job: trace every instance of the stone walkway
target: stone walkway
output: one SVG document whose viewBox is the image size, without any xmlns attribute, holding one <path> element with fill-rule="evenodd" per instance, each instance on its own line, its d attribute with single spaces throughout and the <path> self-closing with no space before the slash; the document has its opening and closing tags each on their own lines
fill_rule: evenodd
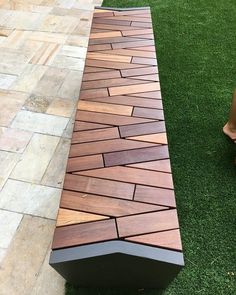
<svg viewBox="0 0 236 295">
<path fill-rule="evenodd" d="M 80 88 L 84 61 L 94 5 L 100 5 L 102 0 L 16 0 L 12 1 L 0 0 L 0 295 L 36 295 L 57 295 L 64 294 L 64 281 L 48 264 L 49 255 L 57 211 L 62 187 L 73 124 L 73 117 Z"/>
</svg>

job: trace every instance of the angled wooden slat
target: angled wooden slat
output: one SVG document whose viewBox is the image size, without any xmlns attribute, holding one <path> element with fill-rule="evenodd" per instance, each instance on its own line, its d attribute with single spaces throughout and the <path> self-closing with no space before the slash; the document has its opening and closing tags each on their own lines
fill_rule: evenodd
<svg viewBox="0 0 236 295">
<path fill-rule="evenodd" d="M 79 157 L 68 159 L 67 167 L 66 171 L 68 172 L 72 172 L 84 170 L 93 169 L 97 168 L 104 167 L 102 155 L 93 155 L 89 156 Z"/>
<path fill-rule="evenodd" d="M 122 126 L 119 127 L 121 137 L 128 137 L 140 135 L 154 134 L 159 133 L 165 132 L 165 123 L 161 121 L 157 122 L 152 122 L 139 124 Z"/>
<path fill-rule="evenodd" d="M 134 107 L 133 116 L 134 116 L 153 119 L 164 120 L 164 114 L 162 110 L 156 109 L 144 108 L 138 107 Z"/>
<path fill-rule="evenodd" d="M 79 101 L 78 105 L 78 109 L 87 111 L 104 113 L 131 116 L 133 108 L 129 106 L 107 104 L 105 103 L 85 101 Z"/>
<path fill-rule="evenodd" d="M 141 40 L 143 39 L 134 40 L 137 38 L 130 38 L 130 42 L 123 42 L 121 41 L 116 43 L 112 42 L 112 48 L 115 49 L 128 48 L 139 47 L 141 48 L 143 46 L 152 46 L 154 45 L 154 41 L 152 40 Z M 125 37 L 123 38 L 127 38 L 129 37 Z"/>
<path fill-rule="evenodd" d="M 97 45 L 89 45 L 88 48 L 88 52 L 103 50 L 108 50 L 112 48 L 111 45 L 112 44 L 99 44 Z"/>
<path fill-rule="evenodd" d="M 155 52 L 148 52 L 144 50 L 139 50 L 121 49 L 115 49 L 113 50 L 105 50 L 101 52 L 104 54 L 120 55 L 129 56 L 146 57 L 151 58 L 155 58 L 156 55 Z"/>
<path fill-rule="evenodd" d="M 151 23 L 143 22 L 142 21 L 142 20 L 138 21 L 133 21 L 131 22 L 131 26 L 137 27 L 148 28 L 152 28 L 152 24 Z"/>
<path fill-rule="evenodd" d="M 123 36 L 131 36 L 140 35 L 147 34 L 151 34 L 153 33 L 152 29 L 143 29 L 139 30 L 129 30 L 123 31 L 123 30 L 121 31 Z"/>
<path fill-rule="evenodd" d="M 76 157 L 88 155 L 89 155 L 112 152 L 116 151 L 129 150 L 139 148 L 155 146 L 154 144 L 150 143 L 134 141 L 130 140 L 120 139 L 112 139 L 114 140 L 109 140 L 101 141 L 94 143 L 90 143 L 76 144 L 72 145 L 70 150 L 69 157 Z"/>
<path fill-rule="evenodd" d="M 161 92 L 159 91 L 152 91 L 150 92 L 145 92 L 141 93 L 129 94 L 132 96 L 139 97 L 148 98 L 157 99 L 161 99 Z"/>
<path fill-rule="evenodd" d="M 171 173 L 171 168 L 170 161 L 169 159 L 165 159 L 163 160 L 159 160 L 147 162 L 142 163 L 132 164 L 131 164 L 127 166 L 133 167 L 151 170 L 160 171 L 164 172 Z"/>
<path fill-rule="evenodd" d="M 109 31 L 111 32 L 97 33 L 91 33 L 90 35 L 90 39 L 106 38 L 117 37 L 122 36 L 121 32 L 113 31 Z"/>
<path fill-rule="evenodd" d="M 91 123 L 80 121 L 75 121 L 74 126 L 74 131 L 79 131 L 92 130 L 106 128 L 111 127 L 110 125 L 106 125 L 102 124 Z"/>
<path fill-rule="evenodd" d="M 95 23 L 106 24 L 124 26 L 129 26 L 131 25 L 131 21 L 118 20 L 103 18 L 95 18 L 97 19 L 93 19 L 93 24 Z"/>
<path fill-rule="evenodd" d="M 131 125 L 136 124 L 149 122 L 153 122 L 153 120 L 151 119 L 138 118 L 121 115 L 110 114 L 106 113 L 97 113 L 95 112 L 78 110 L 76 114 L 76 120 L 79 120 L 87 122 L 96 123 L 106 124 L 111 125 L 120 126 Z M 134 133 L 131 133 L 127 136 L 139 135 L 136 131 L 135 135 Z M 161 132 L 165 131 L 163 128 L 159 131 Z"/>
<path fill-rule="evenodd" d="M 108 219 L 109 219 L 109 217 L 95 214 L 87 213 L 84 212 L 71 210 L 65 209 L 60 208 L 58 213 L 56 226 L 63 226 L 82 223 L 88 222 L 101 220 Z"/>
<path fill-rule="evenodd" d="M 121 86 L 137 84 L 141 84 L 149 82 L 150 81 L 141 81 L 134 79 L 116 78 L 112 79 L 104 79 L 92 81 L 87 81 L 82 83 L 81 88 L 82 90 L 87 89 L 95 89 L 107 87 Z"/>
<path fill-rule="evenodd" d="M 133 45 L 136 42 L 143 41 L 143 40 L 139 38 L 118 36 L 119 37 L 115 37 L 103 38 L 89 40 L 89 46 L 92 45 L 110 44 L 121 43 L 126 43 L 130 41 L 130 42 L 134 42 Z M 153 45 L 152 43 L 151 45 Z M 134 46 L 135 48 L 135 45 Z"/>
<path fill-rule="evenodd" d="M 121 31 L 122 28 L 122 31 L 129 30 L 129 31 L 132 30 L 139 30 L 143 28 L 141 27 L 134 27 L 122 25 L 122 27 L 119 25 L 102 24 L 98 23 L 93 23 L 92 26 L 92 28 L 101 29 L 105 29 L 114 31 L 118 30 L 116 31 Z"/>
<path fill-rule="evenodd" d="M 143 235 L 126 238 L 127 241 L 129 241 L 146 244 L 175 250 L 180 251 L 182 250 L 182 246 L 179 228 L 175 230 L 172 230 Z"/>
<path fill-rule="evenodd" d="M 90 66 L 85 66 L 84 71 L 84 73 L 94 73 L 107 72 L 112 70 L 106 68 L 102 68 Z"/>
<path fill-rule="evenodd" d="M 83 81 L 92 81 L 104 79 L 121 78 L 121 74 L 120 71 L 116 70 L 111 70 L 107 71 L 98 73 L 84 73 L 83 76 Z"/>
<path fill-rule="evenodd" d="M 149 108 L 153 108 L 162 109 L 163 107 L 162 102 L 161 100 L 153 99 L 148 99 L 136 97 L 126 96 L 122 95 L 124 96 L 103 97 L 99 98 L 90 98 L 86 100 L 92 101 L 103 102 L 113 104 L 120 104 L 124 105 L 145 107 Z"/>
<path fill-rule="evenodd" d="M 93 97 L 102 97 L 107 96 L 109 95 L 108 90 L 107 88 L 99 88 L 101 89 L 92 90 L 94 89 L 90 90 L 82 90 L 80 93 L 80 99 L 85 99 L 92 96 Z"/>
<path fill-rule="evenodd" d="M 147 204 L 142 202 L 136 202 L 128 200 L 119 199 L 102 196 L 82 193 L 63 190 L 60 206 L 63 208 L 67 208 L 75 210 L 81 210 L 90 212 L 98 214 L 105 214 L 106 216 L 115 217 L 124 216 L 142 213 L 148 212 L 159 211 L 163 210 L 168 209 L 168 207 L 156 205 Z"/>
<path fill-rule="evenodd" d="M 140 22 L 147 23 L 151 23 L 150 15 L 148 13 L 146 17 L 130 16 L 122 16 L 108 17 L 105 19 L 110 20 L 108 19 L 116 21 L 117 20 L 121 21 Z"/>
<path fill-rule="evenodd" d="M 148 16 L 149 18 L 151 17 L 150 13 L 150 9 L 149 8 L 145 8 L 145 9 L 132 10 L 124 11 L 114 11 L 114 15 L 117 16 L 125 16 L 136 15 L 134 16 L 139 15 L 148 14 L 147 18 Z"/>
<path fill-rule="evenodd" d="M 167 144 L 168 142 L 167 143 L 167 138 L 166 133 L 160 133 L 156 134 L 145 135 L 130 137 L 126 138 L 129 139 L 141 141 L 150 142 L 160 144 Z"/>
<path fill-rule="evenodd" d="M 137 69 L 125 69 L 121 70 L 121 75 L 124 77 L 136 76 L 152 74 L 158 74 L 157 68 L 156 67 L 148 66 L 149 67 L 144 67 Z"/>
<path fill-rule="evenodd" d="M 169 189 L 158 188 L 147 186 L 137 185 L 136 188 L 135 193 L 134 200 L 138 201 L 142 201 L 148 203 L 156 204 L 161 205 L 173 207 L 176 207 L 175 195 L 173 190 Z"/>
<path fill-rule="evenodd" d="M 154 39 L 154 35 L 152 34 L 148 34 L 144 35 L 139 35 L 129 36 L 132 37 L 137 37 L 141 39 L 155 40 Z"/>
<path fill-rule="evenodd" d="M 158 212 L 150 213 L 143 214 L 117 218 L 118 231 L 119 237 L 125 237 L 134 235 L 138 235 L 147 233 L 168 230 L 175 229 L 179 228 L 177 213 L 175 209 L 167 210 Z"/>
<path fill-rule="evenodd" d="M 108 128 L 102 129 L 90 130 L 84 131 L 74 132 L 72 136 L 72 144 L 79 143 L 91 142 L 109 139 L 112 139 L 119 138 L 119 132 L 117 127 L 113 127 L 115 128 Z"/>
<path fill-rule="evenodd" d="M 130 50 L 135 50 L 139 51 L 139 50 L 143 51 L 152 52 L 156 52 L 155 46 L 148 46 L 144 47 L 140 47 L 134 48 L 130 48 Z"/>
<path fill-rule="evenodd" d="M 157 65 L 157 60 L 155 59 L 149 58 L 137 57 L 133 57 L 132 59 L 132 63 L 137 64 L 153 65 Z"/>
<path fill-rule="evenodd" d="M 147 91 L 151 91 L 160 90 L 160 86 L 158 82 L 153 82 L 155 83 L 150 83 L 139 85 L 139 84 L 131 86 L 112 87 L 109 87 L 109 90 L 110 96 L 126 94 L 130 94 L 142 92 L 145 90 Z"/>
<path fill-rule="evenodd" d="M 110 69 L 117 69 L 121 70 L 122 69 L 139 68 L 143 67 L 143 65 L 141 64 L 136 64 L 126 63 L 110 61 L 104 61 L 88 59 L 86 61 L 86 66 L 99 67 Z"/>
<path fill-rule="evenodd" d="M 159 81 L 159 75 L 157 74 L 153 74 L 151 75 L 147 75 L 128 77 L 131 79 L 135 79 L 149 81 Z"/>
<path fill-rule="evenodd" d="M 109 61 L 114 61 L 119 62 L 130 63 L 131 61 L 131 57 L 129 56 L 116 55 L 110 54 L 106 54 L 94 52 L 88 52 L 87 57 L 85 58 L 90 59 L 100 60 Z"/>
<path fill-rule="evenodd" d="M 84 176 L 72 174 L 66 174 L 64 184 L 64 189 L 69 190 L 88 193 L 97 194 L 119 198 L 124 199 L 132 199 L 134 190 L 134 184 L 128 183 L 124 183 L 116 181 L 107 180 Z"/>
<path fill-rule="evenodd" d="M 53 240 L 52 249 L 57 249 L 79 245 L 84 244 L 101 241 L 116 239 L 117 237 L 116 225 L 114 220 L 104 220 L 90 223 L 74 225 L 71 225 L 63 227 L 57 227 L 55 231 Z"/>
<path fill-rule="evenodd" d="M 94 177 L 101 178 L 108 180 L 116 180 L 120 181 L 124 183 L 131 184 L 131 183 L 144 185 L 158 187 L 162 188 L 173 189 L 173 183 L 171 174 L 167 173 L 153 171 L 131 168 L 132 167 L 115 166 L 117 167 L 112 167 L 97 169 L 86 171 L 77 172 L 74 174 L 82 175 L 90 177 Z"/>
</svg>

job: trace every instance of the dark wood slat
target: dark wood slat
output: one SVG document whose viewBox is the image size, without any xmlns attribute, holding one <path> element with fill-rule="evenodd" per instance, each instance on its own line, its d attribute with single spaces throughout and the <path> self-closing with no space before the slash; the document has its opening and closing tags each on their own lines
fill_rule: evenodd
<svg viewBox="0 0 236 295">
<path fill-rule="evenodd" d="M 140 21 L 132 21 L 131 24 L 131 26 L 136 27 L 148 28 L 152 28 L 152 24 L 151 23 L 147 23 Z"/>
<path fill-rule="evenodd" d="M 113 127 L 115 128 L 109 128 L 92 130 L 84 131 L 74 132 L 72 136 L 72 144 L 79 143 L 91 142 L 109 139 L 112 139 L 119 138 L 119 132 L 117 127 Z"/>
<path fill-rule="evenodd" d="M 87 99 L 87 100 L 114 104 L 119 104 L 133 106 L 138 106 L 142 107 L 153 108 L 162 109 L 163 107 L 162 102 L 161 100 L 153 99 L 148 99 L 135 97 L 125 96 L 113 96 L 113 97 L 93 98 L 91 98 Z"/>
<path fill-rule="evenodd" d="M 104 167 L 103 163 L 103 159 L 102 155 L 93 155 L 91 156 L 87 156 L 74 158 L 68 159 L 67 170 L 67 172 L 72 172 L 85 170 L 99 168 Z"/>
<path fill-rule="evenodd" d="M 130 94 L 131 96 L 140 97 L 148 98 L 157 99 L 161 99 L 161 92 L 159 91 L 154 91 L 152 92 L 146 92 L 140 93 Z"/>
<path fill-rule="evenodd" d="M 153 32 L 153 30 L 151 29 L 141 29 L 139 30 L 128 30 L 124 31 L 126 30 L 122 31 L 124 30 L 121 31 L 123 36 L 130 36 L 141 35 L 145 35 L 152 34 Z"/>
<path fill-rule="evenodd" d="M 169 210 L 151 213 L 143 214 L 117 218 L 118 231 L 119 237 L 125 237 L 134 235 L 138 235 L 148 233 L 161 231 L 174 229 L 179 228 L 177 213 L 175 209 L 171 209 L 173 210 Z"/>
<path fill-rule="evenodd" d="M 83 81 L 92 81 L 105 79 L 120 78 L 121 76 L 120 71 L 116 70 L 112 70 L 108 71 L 99 73 L 84 73 L 83 77 Z"/>
<path fill-rule="evenodd" d="M 149 203 L 172 207 L 176 207 L 176 204 L 174 190 L 168 189 L 158 188 L 146 186 L 138 185 L 136 187 L 135 193 L 134 200 Z"/>
<path fill-rule="evenodd" d="M 140 124 L 121 126 L 119 128 L 121 136 L 122 137 L 127 137 L 140 135 L 151 134 L 156 133 L 165 132 L 165 123 L 161 121 L 158 122 L 153 122 Z"/>
<path fill-rule="evenodd" d="M 101 241 L 116 239 L 117 237 L 116 225 L 114 220 L 104 220 L 90 223 L 74 225 L 63 227 L 57 227 L 55 230 L 53 242 L 52 249 L 57 249 L 74 246 Z"/>
<path fill-rule="evenodd" d="M 155 40 L 154 39 L 154 35 L 152 34 L 148 34 L 144 35 L 135 35 L 130 37 L 137 37 L 141 39 Z"/>
<path fill-rule="evenodd" d="M 75 121 L 74 128 L 75 133 L 77 131 L 81 131 L 92 130 L 106 128 L 112 127 L 110 125 L 106 125 L 102 124 L 91 123 L 79 121 Z"/>
<path fill-rule="evenodd" d="M 96 195 L 86 194 L 77 192 L 69 191 L 64 190 L 62 194 L 61 202 L 59 207 L 72 209 L 77 210 L 81 210 L 86 212 L 90 212 L 98 214 L 107 215 L 112 217 L 116 217 L 129 215 L 142 213 L 154 211 L 158 211 L 169 208 L 167 207 L 154 205 L 137 202 L 107 197 Z"/>
<path fill-rule="evenodd" d="M 85 99 L 92 96 L 93 97 L 99 97 L 108 96 L 108 92 L 107 88 L 99 88 L 101 89 L 92 90 L 94 89 L 90 90 L 82 90 L 80 93 L 80 99 Z"/>
<path fill-rule="evenodd" d="M 133 116 L 141 117 L 146 118 L 162 120 L 164 120 L 164 114 L 162 110 L 152 109 L 148 108 L 134 107 Z"/>
<path fill-rule="evenodd" d="M 119 165 L 125 165 L 133 163 L 137 163 L 142 162 L 155 160 L 160 159 L 165 159 L 169 157 L 168 149 L 167 146 L 154 146 L 156 147 L 141 148 L 128 151 L 113 152 L 104 155 L 104 160 L 106 168 L 107 167 Z"/>
<path fill-rule="evenodd" d="M 139 30 L 144 28 L 140 27 L 134 27 L 122 25 L 123 26 L 117 25 L 103 24 L 97 23 L 93 23 L 92 26 L 92 30 L 93 28 L 98 29 L 104 29 L 116 31 L 115 30 L 121 31 L 122 29 L 123 31 L 127 30 L 131 31 L 129 30 Z"/>
<path fill-rule="evenodd" d="M 107 124 L 111 125 L 120 126 L 134 124 L 144 123 L 154 121 L 151 119 L 137 118 L 133 117 L 125 116 L 111 114 L 99 113 L 84 111 L 78 111 L 76 115 L 76 120 L 80 120 L 82 121 L 96 123 Z M 129 136 L 136 135 L 138 134 L 130 134 L 132 135 L 127 135 Z"/>
<path fill-rule="evenodd" d="M 104 78 L 106 79 L 91 81 L 83 82 L 81 86 L 81 89 L 88 89 L 109 87 L 118 86 L 130 85 L 137 84 L 147 83 L 149 81 L 142 81 L 134 79 L 118 78 L 111 79 L 109 78 Z"/>
<path fill-rule="evenodd" d="M 139 243 L 161 247 L 174 250 L 180 251 L 182 250 L 182 246 L 179 229 L 175 229 L 177 230 L 172 230 L 143 235 L 126 238 L 125 240 L 134 242 Z"/>
<path fill-rule="evenodd" d="M 151 58 L 155 58 L 156 56 L 155 52 L 148 52 L 144 50 L 139 50 L 121 49 L 115 49 L 113 50 L 105 50 L 100 52 L 104 54 L 106 54 L 105 53 L 114 55 L 118 55 L 133 56 Z"/>
<path fill-rule="evenodd" d="M 132 22 L 137 21 L 135 22 L 151 23 L 151 20 L 148 14 L 147 17 L 130 16 L 123 16 L 107 17 L 106 19 L 116 20 L 123 21 L 128 21 Z"/>
<path fill-rule="evenodd" d="M 122 11 L 114 11 L 114 15 L 119 16 L 127 16 L 136 15 L 134 16 L 139 15 L 148 14 L 148 17 L 151 17 L 150 10 L 151 9 L 138 9 L 140 10 L 136 10 Z"/>
<path fill-rule="evenodd" d="M 112 44 L 99 44 L 97 45 L 89 45 L 87 50 L 89 51 L 87 52 L 95 51 L 104 50 L 108 50 L 112 48 L 111 45 Z"/>
<path fill-rule="evenodd" d="M 71 157 L 75 157 L 87 155 L 88 155 L 111 152 L 115 151 L 128 150 L 139 148 L 155 146 L 155 144 L 130 140 L 120 139 L 113 139 L 115 140 L 98 141 L 100 142 L 92 143 L 76 144 L 72 145 L 70 151 L 69 156 Z"/>
<path fill-rule="evenodd" d="M 151 74 L 153 75 L 148 75 L 138 76 L 128 77 L 131 79 L 135 79 L 149 81 L 147 80 L 152 81 L 159 81 L 159 75 L 157 74 Z"/>
<path fill-rule="evenodd" d="M 84 71 L 84 73 L 93 73 L 106 72 L 111 71 L 110 69 L 102 68 L 95 67 L 85 66 Z"/>
<path fill-rule="evenodd" d="M 143 75 L 154 74 L 158 74 L 158 71 L 156 67 L 149 67 L 151 66 L 137 69 L 131 69 L 121 70 L 121 73 L 123 77 L 138 76 Z"/>
<path fill-rule="evenodd" d="M 113 181 L 84 176 L 71 174 L 66 174 L 64 184 L 64 189 L 88 193 L 97 194 L 119 198 L 126 199 L 132 199 L 134 190 L 134 185 L 129 183 L 124 183 L 116 181 Z"/>
<path fill-rule="evenodd" d="M 137 64 L 153 65 L 157 65 L 157 61 L 158 60 L 149 58 L 137 57 L 133 57 L 132 59 L 132 63 Z"/>
<path fill-rule="evenodd" d="M 90 39 L 89 42 L 89 46 L 92 45 L 110 44 L 122 43 L 129 42 L 134 42 L 134 44 L 135 44 L 135 42 L 143 41 L 142 39 L 138 38 L 125 37 L 121 36 L 116 36 L 118 37 L 111 37 L 95 39 Z M 134 47 L 136 46 L 134 45 Z"/>
<path fill-rule="evenodd" d="M 138 169 L 128 167 L 118 166 L 115 167 L 110 167 L 86 171 L 76 172 L 76 174 L 83 175 L 91 177 L 97 177 L 105 179 L 122 181 L 123 182 L 138 184 L 157 187 L 164 188 L 173 189 L 172 174 L 153 171 Z"/>
<path fill-rule="evenodd" d="M 93 19 L 93 24 L 97 23 L 104 24 L 117 25 L 122 26 L 122 25 L 126 26 L 130 26 L 131 25 L 131 21 L 114 20 L 113 19 L 99 18 L 100 19 L 96 18 L 98 19 Z"/>
</svg>

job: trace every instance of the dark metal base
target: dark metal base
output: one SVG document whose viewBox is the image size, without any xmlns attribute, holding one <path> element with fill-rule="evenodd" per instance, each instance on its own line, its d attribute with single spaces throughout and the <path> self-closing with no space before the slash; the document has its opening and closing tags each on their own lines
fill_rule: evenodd
<svg viewBox="0 0 236 295">
<path fill-rule="evenodd" d="M 164 288 L 173 280 L 184 265 L 183 254 L 179 252 L 122 241 L 110 241 L 106 242 L 51 251 L 50 265 L 70 283 L 83 287 L 109 287 L 154 288 Z"/>
</svg>

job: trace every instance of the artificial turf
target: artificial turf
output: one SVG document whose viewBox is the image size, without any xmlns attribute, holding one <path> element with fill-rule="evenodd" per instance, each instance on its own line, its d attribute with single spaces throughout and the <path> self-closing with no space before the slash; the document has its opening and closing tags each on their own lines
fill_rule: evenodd
<svg viewBox="0 0 236 295">
<path fill-rule="evenodd" d="M 160 76 L 169 143 L 170 153 L 176 193 L 178 211 L 182 236 L 186 266 L 171 285 L 165 290 L 160 292 L 156 290 L 80 289 L 67 284 L 66 295 L 132 295 L 136 294 L 145 295 L 190 295 L 197 294 L 204 295 L 213 294 L 236 295 L 236 169 L 234 165 L 234 159 L 236 155 L 236 146 L 222 134 L 222 128 L 227 119 L 233 90 L 236 86 L 236 0 L 230 0 L 131 0 L 105 0 L 102 6 L 120 7 L 151 6 Z"/>
</svg>

